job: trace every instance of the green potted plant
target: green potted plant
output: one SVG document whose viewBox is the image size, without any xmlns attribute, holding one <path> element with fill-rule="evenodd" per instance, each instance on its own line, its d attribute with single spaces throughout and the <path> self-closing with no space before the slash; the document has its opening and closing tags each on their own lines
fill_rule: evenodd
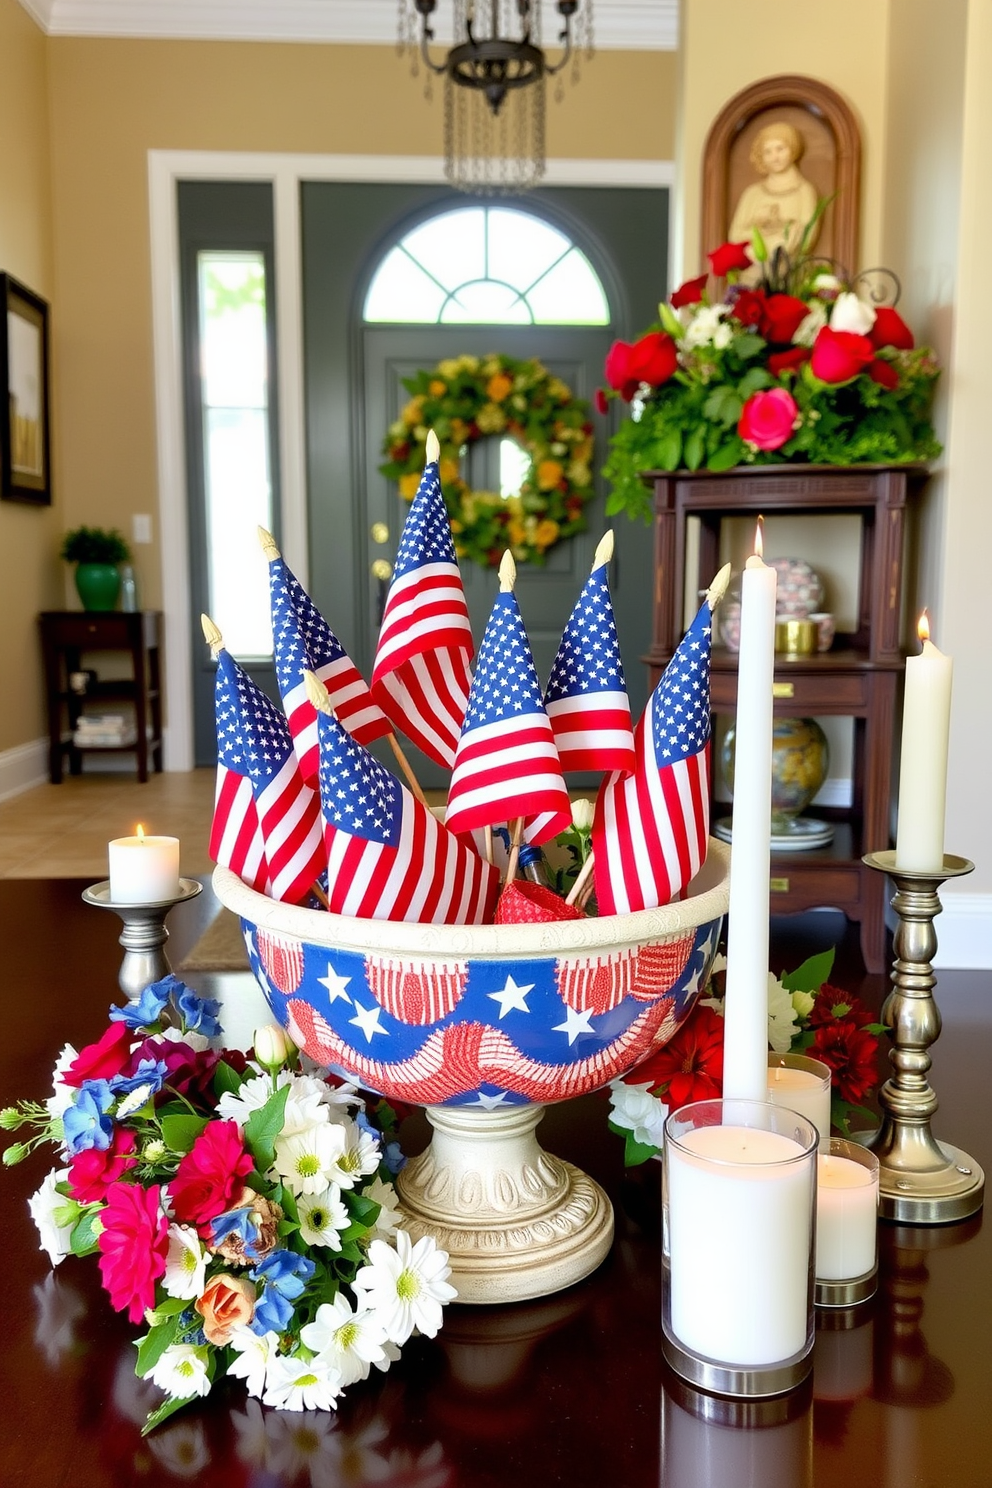
<svg viewBox="0 0 992 1488">
<path fill-rule="evenodd" d="M 117 565 L 130 558 L 130 549 L 118 529 L 104 529 L 81 526 L 66 533 L 59 555 L 66 561 L 76 564 L 75 584 L 84 608 L 91 611 L 109 611 L 116 607 L 120 585 L 120 573 Z"/>
</svg>

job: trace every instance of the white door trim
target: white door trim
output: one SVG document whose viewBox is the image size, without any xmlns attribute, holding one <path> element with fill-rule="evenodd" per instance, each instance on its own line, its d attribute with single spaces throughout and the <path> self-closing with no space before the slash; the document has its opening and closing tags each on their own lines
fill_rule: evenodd
<svg viewBox="0 0 992 1488">
<path fill-rule="evenodd" d="M 276 290 L 278 309 L 277 349 L 282 536 L 286 559 L 305 584 L 308 567 L 300 227 L 300 183 L 312 180 L 324 181 L 440 184 L 445 182 L 441 157 L 292 154 L 150 150 L 148 156 L 153 335 L 160 540 L 165 643 L 165 689 L 167 716 L 163 739 L 165 770 L 191 770 L 194 761 L 187 505 L 183 408 L 179 251 L 176 184 L 183 179 L 260 180 L 273 184 Z M 658 187 L 675 185 L 674 162 L 657 160 L 548 160 L 544 184 L 598 187 Z"/>
</svg>

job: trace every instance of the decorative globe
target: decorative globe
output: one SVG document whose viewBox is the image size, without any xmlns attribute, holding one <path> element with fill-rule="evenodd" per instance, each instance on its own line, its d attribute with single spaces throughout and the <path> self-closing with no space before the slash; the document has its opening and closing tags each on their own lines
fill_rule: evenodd
<svg viewBox="0 0 992 1488">
<path fill-rule="evenodd" d="M 772 764 L 772 804 L 771 821 L 773 832 L 784 833 L 792 821 L 801 814 L 818 793 L 827 777 L 829 766 L 829 745 L 825 734 L 815 719 L 775 718 L 773 729 Z M 722 772 L 729 790 L 733 793 L 736 738 L 736 729 L 732 726 L 725 735 L 721 753 Z"/>
</svg>

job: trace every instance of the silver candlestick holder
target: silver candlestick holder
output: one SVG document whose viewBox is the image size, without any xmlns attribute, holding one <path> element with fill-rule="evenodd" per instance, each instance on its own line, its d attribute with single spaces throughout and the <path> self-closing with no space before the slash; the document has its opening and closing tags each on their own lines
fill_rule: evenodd
<svg viewBox="0 0 992 1488">
<path fill-rule="evenodd" d="M 894 850 L 866 854 L 864 864 L 891 877 L 897 889 L 891 903 L 899 918 L 894 937 L 895 958 L 891 976 L 892 987 L 882 1008 L 882 1021 L 889 1026 L 892 1045 L 888 1055 L 893 1071 L 878 1095 L 883 1117 L 877 1131 L 858 1134 L 857 1140 L 872 1149 L 880 1163 L 880 1217 L 906 1224 L 944 1224 L 959 1221 L 976 1212 L 984 1202 L 984 1172 L 969 1154 L 934 1137 L 930 1123 L 939 1102 L 927 1079 L 932 1062 L 929 1050 L 941 1032 L 941 1016 L 932 992 L 936 982 L 932 964 L 937 942 L 933 921 L 942 909 L 937 891 L 944 881 L 971 873 L 975 864 L 961 857 L 945 855 L 939 871 L 905 870 L 896 866 Z"/>
<path fill-rule="evenodd" d="M 95 884 L 83 891 L 82 898 L 85 903 L 115 912 L 123 920 L 123 930 L 118 940 L 125 952 L 118 978 L 118 984 L 129 1000 L 137 1000 L 146 987 L 167 975 L 172 970 L 164 949 L 169 934 L 164 920 L 175 905 L 190 901 L 202 893 L 202 884 L 193 879 L 179 878 L 179 895 L 156 903 L 127 904 L 111 900 L 109 879 Z"/>
</svg>

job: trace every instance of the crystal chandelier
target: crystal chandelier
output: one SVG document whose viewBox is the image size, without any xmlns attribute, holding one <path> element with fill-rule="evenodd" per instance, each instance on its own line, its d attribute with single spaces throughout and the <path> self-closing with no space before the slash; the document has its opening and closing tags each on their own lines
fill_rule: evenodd
<svg viewBox="0 0 992 1488">
<path fill-rule="evenodd" d="M 541 47 L 541 0 L 454 0 L 454 44 L 441 62 L 430 55 L 435 33 L 431 22 L 438 0 L 401 0 L 400 45 L 413 51 L 413 72 L 421 61 L 427 69 L 429 96 L 431 75 L 444 77 L 445 103 L 445 175 L 454 188 L 477 195 L 511 194 L 536 186 L 545 172 L 545 82 L 572 64 L 575 79 L 580 52 L 592 55 L 591 0 L 553 0 L 562 24 L 557 40 L 562 52 L 553 65 Z"/>
</svg>

